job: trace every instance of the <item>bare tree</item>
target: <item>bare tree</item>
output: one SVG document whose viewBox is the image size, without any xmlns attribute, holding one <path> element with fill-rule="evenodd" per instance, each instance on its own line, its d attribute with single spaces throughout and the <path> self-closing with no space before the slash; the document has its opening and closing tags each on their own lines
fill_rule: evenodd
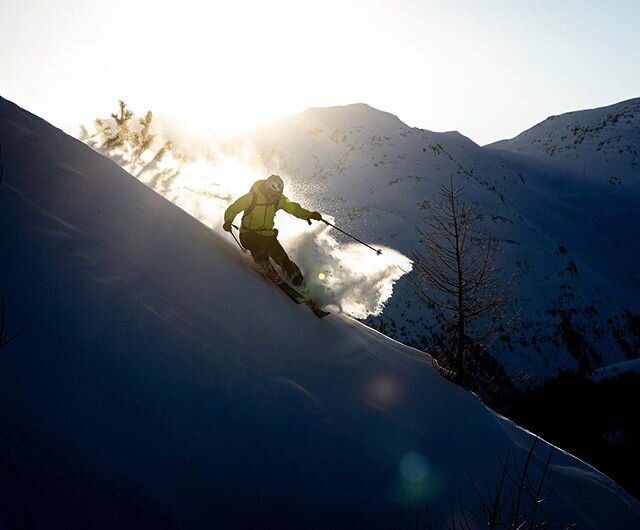
<svg viewBox="0 0 640 530">
<path fill-rule="evenodd" d="M 540 438 L 536 437 L 523 463 L 518 462 L 515 452 L 509 451 L 504 459 L 499 457 L 500 467 L 497 483 L 493 486 L 486 489 L 479 487 L 470 475 L 469 482 L 475 495 L 474 507 L 470 508 L 464 504 L 460 495 L 456 501 L 450 498 L 450 518 L 442 520 L 442 527 L 448 530 L 472 530 L 476 528 L 485 528 L 489 530 L 539 530 L 557 528 L 568 530 L 576 527 L 576 523 L 564 524 L 555 521 L 556 517 L 541 513 L 547 502 L 553 495 L 553 486 L 548 485 L 547 482 L 553 451 L 551 447 L 540 471 L 535 472 L 532 465 L 535 457 L 534 452 Z M 427 529 L 431 530 L 435 527 L 427 509 Z"/>
<path fill-rule="evenodd" d="M 509 282 L 495 262 L 498 247 L 496 241 L 481 226 L 481 218 L 473 205 L 464 199 L 464 186 L 454 187 L 453 178 L 448 185 L 441 185 L 437 199 L 424 204 L 428 215 L 424 222 L 424 228 L 418 228 L 423 249 L 413 252 L 417 276 L 413 283 L 414 290 L 426 305 L 436 312 L 436 316 L 441 322 L 446 335 L 445 350 L 438 359 L 450 372 L 455 382 L 468 387 L 470 383 L 465 355 L 472 351 L 478 353 L 485 343 L 502 331 L 508 320 L 502 311 L 506 302 Z"/>
<path fill-rule="evenodd" d="M 467 511 L 467 519 L 483 523 L 488 529 L 529 530 L 548 528 L 552 525 L 552 518 L 540 518 L 540 509 L 551 495 L 554 488 L 547 488 L 545 485 L 553 452 L 553 447 L 549 452 L 540 475 L 536 480 L 531 472 L 531 466 L 535 448 L 539 439 L 536 436 L 523 464 L 519 465 L 515 452 L 509 451 L 505 459 L 499 458 L 501 470 L 500 479 L 494 489 L 483 495 L 470 476 L 469 479 L 474 491 L 478 504 L 477 508 Z M 569 528 L 574 525 L 562 527 Z"/>
</svg>

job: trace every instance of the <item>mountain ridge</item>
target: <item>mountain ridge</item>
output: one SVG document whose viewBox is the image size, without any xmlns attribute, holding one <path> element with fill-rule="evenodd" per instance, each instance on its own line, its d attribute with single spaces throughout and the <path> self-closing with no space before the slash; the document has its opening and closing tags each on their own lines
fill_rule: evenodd
<svg viewBox="0 0 640 530">
<path fill-rule="evenodd" d="M 595 113 L 599 114 L 604 113 L 609 113 L 622 107 L 630 106 L 634 106 L 640 102 L 640 97 L 636 97 L 620 101 L 612 104 L 599 107 L 592 107 L 583 109 L 564 112 L 560 114 L 551 115 L 534 125 L 528 128 L 511 138 L 498 140 L 482 146 L 492 148 L 514 141 L 523 135 L 544 125 L 547 125 L 561 118 L 567 119 L 576 117 L 585 116 Z"/>
</svg>

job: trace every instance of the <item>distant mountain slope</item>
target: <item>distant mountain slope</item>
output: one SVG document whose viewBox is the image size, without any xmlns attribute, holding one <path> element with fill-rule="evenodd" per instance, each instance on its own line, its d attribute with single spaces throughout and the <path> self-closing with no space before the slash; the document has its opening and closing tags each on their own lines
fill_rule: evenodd
<svg viewBox="0 0 640 530">
<path fill-rule="evenodd" d="M 429 502 L 435 518 L 449 513 L 450 497 L 474 503 L 468 473 L 484 488 L 497 483 L 497 456 L 512 451 L 522 463 L 534 437 L 484 407 L 475 397 L 441 378 L 424 355 L 345 317 L 333 316 L 320 320 L 294 304 L 256 274 L 235 248 L 97 153 L 14 105 L 0 98 L 0 130 L 6 179 L 0 187 L 0 293 L 6 297 L 9 325 L 24 328 L 23 336 L 2 350 L 0 397 L 3 425 L 22 424 L 21 441 L 0 435 L 0 459 L 20 464 L 34 451 L 33 468 L 22 469 L 21 492 L 34 484 L 22 528 L 128 527 L 134 512 L 146 523 L 185 528 L 365 528 L 414 527 L 416 511 Z M 638 528 L 640 505 L 612 481 L 559 449 L 554 454 L 548 480 L 556 491 L 541 510 L 584 528 Z M 531 463 L 531 476 L 540 477 L 549 446 L 541 442 Z M 71 509 L 51 513 L 44 508 L 51 499 L 64 499 Z M 78 463 L 71 480 L 56 467 L 65 461 Z M 104 507 L 126 506 L 114 520 L 101 513 Z M 16 484 L 3 473 L 0 483 L 5 492 Z M 6 512 L 0 512 L 0 525 L 9 525 Z M 49 458 L 53 446 L 64 458 Z"/>
<path fill-rule="evenodd" d="M 640 185 L 640 97 L 605 107 L 566 113 L 559 116 L 552 116 L 510 140 L 504 140 L 485 146 L 488 148 L 535 157 L 539 163 L 558 168 L 586 177 L 607 186 L 629 188 L 637 190 Z"/>
<path fill-rule="evenodd" d="M 420 245 L 417 229 L 425 218 L 424 206 L 450 178 L 466 186 L 466 197 L 477 205 L 491 231 L 502 243 L 504 269 L 518 278 L 511 312 L 523 316 L 507 340 L 492 346 L 511 373 L 525 373 L 538 380 L 565 369 L 590 370 L 640 354 L 640 337 L 633 323 L 640 313 L 640 273 L 638 262 L 640 219 L 636 214 L 640 198 L 630 147 L 624 157 L 607 162 L 627 172 L 618 174 L 628 186 L 577 178 L 582 157 L 572 154 L 563 165 L 547 164 L 540 157 L 506 151 L 506 144 L 482 148 L 457 132 L 437 133 L 409 127 L 393 116 L 362 104 L 324 109 L 311 109 L 234 140 L 227 148 L 231 153 L 253 147 L 267 170 L 283 173 L 298 195 L 318 209 L 334 216 L 338 224 L 370 242 L 387 245 L 408 255 Z M 425 345 L 436 328 L 428 310 L 416 302 L 404 278 L 399 284 L 382 317 L 370 321 L 397 339 L 416 345 Z M 616 106 L 617 123 L 605 110 L 599 113 L 611 138 L 616 134 L 620 145 L 637 144 L 635 102 Z M 568 123 L 568 118 L 558 117 L 552 124 Z M 586 132 L 596 127 L 579 120 Z M 585 139 L 581 148 L 586 150 L 592 142 Z M 544 131 L 555 137 L 550 124 Z"/>
</svg>

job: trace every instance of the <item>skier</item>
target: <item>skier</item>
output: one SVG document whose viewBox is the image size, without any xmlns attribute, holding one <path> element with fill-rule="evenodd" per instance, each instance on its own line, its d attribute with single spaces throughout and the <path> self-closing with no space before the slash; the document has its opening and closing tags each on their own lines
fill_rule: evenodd
<svg viewBox="0 0 640 530">
<path fill-rule="evenodd" d="M 277 239 L 278 230 L 274 228 L 274 218 L 277 211 L 281 209 L 294 216 L 307 221 L 311 224 L 311 220 L 322 220 L 321 214 L 316 211 L 311 212 L 301 207 L 298 203 L 292 202 L 283 194 L 284 182 L 280 176 L 273 174 L 264 180 L 259 180 L 252 185 L 250 192 L 240 197 L 225 210 L 223 229 L 228 232 L 232 232 L 232 224 L 235 218 L 240 212 L 244 211 L 240 228 L 240 241 L 244 247 L 250 251 L 253 258 L 263 273 L 275 281 L 279 279 L 277 274 L 270 262 L 270 258 L 280 267 L 286 279 L 295 287 L 301 286 L 304 278 L 299 268 L 289 257 Z"/>
</svg>

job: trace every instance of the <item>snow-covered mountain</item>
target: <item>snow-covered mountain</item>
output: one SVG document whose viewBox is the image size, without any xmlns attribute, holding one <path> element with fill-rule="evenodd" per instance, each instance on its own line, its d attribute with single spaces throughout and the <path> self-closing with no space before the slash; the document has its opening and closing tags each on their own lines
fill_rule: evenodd
<svg viewBox="0 0 640 530">
<path fill-rule="evenodd" d="M 416 513 L 429 503 L 436 525 L 450 513 L 450 499 L 477 504 L 469 476 L 483 489 L 495 487 L 499 478 L 498 456 L 512 455 L 523 466 L 534 436 L 484 407 L 478 399 L 442 378 L 424 355 L 340 314 L 319 321 L 304 307 L 295 305 L 253 271 L 249 262 L 228 242 L 86 146 L 4 99 L 0 99 L 0 138 L 5 179 L 0 186 L 0 294 L 6 298 L 6 322 L 9 332 L 23 328 L 23 334 L 0 351 L 0 463 L 0 526 L 23 528 L 365 528 L 415 527 Z M 560 523 L 578 522 L 581 528 L 636 529 L 640 523 L 640 505 L 607 477 L 563 451 L 554 451 L 546 484 L 555 488 L 540 513 L 556 513 Z M 419 151 L 434 164 L 465 153 L 472 143 L 454 133 L 441 153 Z M 529 468 L 532 480 L 540 479 L 550 447 L 539 441 Z M 480 185 L 488 204 L 496 204 L 492 188 Z"/>
<path fill-rule="evenodd" d="M 511 312 L 522 316 L 509 336 L 491 346 L 511 373 L 523 373 L 538 380 L 564 369 L 593 369 L 639 355 L 640 337 L 637 324 L 640 312 L 640 270 L 638 265 L 640 221 L 637 211 L 640 200 L 637 148 L 640 143 L 638 99 L 607 108 L 553 118 L 510 141 L 482 147 L 456 132 L 436 133 L 407 126 L 396 117 L 362 104 L 339 107 L 310 109 L 235 140 L 228 148 L 231 153 L 253 148 L 268 170 L 283 173 L 294 185 L 296 194 L 319 210 L 331 214 L 341 226 L 369 242 L 386 245 L 409 255 L 420 248 L 418 227 L 424 221 L 424 204 L 436 195 L 439 186 L 451 180 L 466 185 L 466 198 L 476 203 L 486 222 L 486 227 L 501 241 L 504 270 L 516 275 Z M 369 321 L 400 341 L 420 346 L 426 345 L 435 325 L 428 310 L 417 302 L 405 278 L 400 282 L 382 317 Z M 563 152 L 562 163 L 554 163 Z M 605 176 L 595 177 L 606 168 Z"/>
<path fill-rule="evenodd" d="M 572 112 L 548 118 L 542 122 L 512 139 L 500 141 L 486 146 L 492 149 L 525 155 L 537 159 L 533 162 L 552 168 L 559 168 L 580 178 L 580 182 L 599 183 L 605 188 L 611 186 L 637 190 L 640 185 L 640 97 L 601 108 Z"/>
</svg>

